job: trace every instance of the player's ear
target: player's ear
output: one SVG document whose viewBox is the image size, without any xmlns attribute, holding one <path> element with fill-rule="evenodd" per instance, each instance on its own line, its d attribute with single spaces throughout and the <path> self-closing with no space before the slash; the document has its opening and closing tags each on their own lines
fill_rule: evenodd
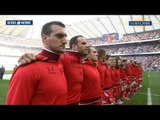
<svg viewBox="0 0 160 120">
<path fill-rule="evenodd" d="M 77 50 L 77 48 L 78 48 L 76 44 L 72 44 L 72 49 Z"/>
<path fill-rule="evenodd" d="M 43 34 L 41 36 L 43 44 L 48 44 L 48 42 L 47 35 Z"/>
</svg>

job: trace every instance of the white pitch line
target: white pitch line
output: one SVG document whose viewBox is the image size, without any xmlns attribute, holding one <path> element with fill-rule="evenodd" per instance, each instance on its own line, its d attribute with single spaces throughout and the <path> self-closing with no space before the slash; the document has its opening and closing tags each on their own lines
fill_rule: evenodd
<svg viewBox="0 0 160 120">
<path fill-rule="evenodd" d="M 147 105 L 152 105 L 151 92 L 150 88 L 148 88 L 147 91 Z"/>
<path fill-rule="evenodd" d="M 151 94 L 151 96 L 153 96 L 160 97 L 160 95 L 158 94 Z M 137 94 L 140 94 L 147 95 L 147 93 L 137 92 Z"/>
</svg>

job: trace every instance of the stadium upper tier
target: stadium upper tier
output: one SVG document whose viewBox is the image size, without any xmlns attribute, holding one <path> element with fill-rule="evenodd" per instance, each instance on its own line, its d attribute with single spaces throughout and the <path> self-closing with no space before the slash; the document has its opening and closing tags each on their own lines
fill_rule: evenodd
<svg viewBox="0 0 160 120">
<path fill-rule="evenodd" d="M 16 45 L 25 45 L 23 46 L 27 45 L 32 46 L 37 46 L 42 47 L 42 41 L 39 39 L 28 39 L 17 37 L 6 35 L 0 34 L 0 43 L 4 43 Z"/>
<path fill-rule="evenodd" d="M 157 30 L 160 29 L 159 24 L 160 26 L 160 15 L 61 15 L 10 15 L 0 15 L 0 34 L 4 34 L 9 35 L 26 38 L 33 38 L 40 39 L 40 32 L 43 25 L 44 24 L 51 21 L 62 21 L 66 26 L 66 31 L 68 34 L 68 39 L 72 38 L 74 36 L 79 35 L 79 34 L 84 36 L 88 39 L 91 39 L 100 37 L 111 36 L 107 38 L 111 39 L 115 35 L 116 39 L 121 39 L 122 36 L 126 34 L 130 34 L 134 33 L 145 32 L 153 30 Z M 8 25 L 8 20 L 14 22 L 11 20 L 19 21 L 17 22 L 18 24 L 20 20 L 32 20 L 34 24 L 30 25 L 18 25 L 20 24 Z M 137 23 L 141 23 L 142 24 L 137 24 Z M 132 23 L 134 24 L 129 24 Z"/>
<path fill-rule="evenodd" d="M 134 60 L 135 60 L 138 62 L 142 62 L 142 65 L 145 70 L 160 70 L 160 43 L 160 39 L 156 39 L 158 40 L 154 40 L 139 42 L 130 43 L 132 42 L 120 44 L 104 45 L 102 45 L 96 46 L 97 50 L 98 48 L 102 48 L 105 49 L 107 53 L 113 56 L 116 54 L 121 55 L 119 54 L 123 54 L 127 56 L 122 56 Z M 28 46 L 25 44 L 18 44 L 17 46 L 17 43 L 13 41 L 16 40 L 20 41 L 19 38 L 13 38 L 7 37 L 10 38 L 5 41 L 6 40 L 0 40 L 0 61 L 1 65 L 3 63 L 8 69 L 13 68 L 16 63 L 17 65 L 17 61 L 19 57 L 25 53 L 39 53 L 42 47 L 36 47 L 33 45 Z M 145 53 L 148 55 L 136 55 L 136 53 Z M 12 42 L 12 44 L 8 44 L 11 40 Z M 154 52 L 158 52 L 159 54 L 155 54 Z M 4 37 L 5 36 L 1 37 L 4 38 Z M 25 41 L 24 38 L 23 41 Z M 7 40 L 8 42 L 8 43 L 6 42 Z"/>
<path fill-rule="evenodd" d="M 117 43 L 124 43 L 128 42 L 128 43 L 136 41 L 134 42 L 136 42 L 148 40 L 159 39 L 160 37 L 160 30 L 155 30 L 153 31 L 145 32 L 133 34 L 127 34 L 123 36 L 120 40 L 115 40 L 114 37 L 110 36 L 106 36 L 105 38 L 100 38 L 88 39 L 89 46 L 90 45 L 98 46 L 103 45 L 111 45 Z M 24 45 L 35 46 L 42 47 L 42 41 L 39 39 L 28 39 L 17 37 L 1 34 L 0 35 L 0 42 L 3 43 L 17 44 Z M 67 42 L 67 47 L 69 47 L 69 39 Z"/>
<path fill-rule="evenodd" d="M 149 31 L 147 32 L 135 33 L 122 35 L 124 36 L 120 39 L 115 39 L 115 35 L 114 37 L 112 33 L 112 35 L 105 36 L 107 37 L 101 38 L 89 39 L 88 41 L 90 45 L 97 45 L 95 46 L 102 45 L 109 45 L 117 43 L 135 42 L 138 41 L 136 42 L 142 41 L 155 39 L 160 38 L 160 29 L 159 30 Z"/>
<path fill-rule="evenodd" d="M 140 62 L 144 70 L 148 70 L 151 71 L 149 70 L 156 71 L 154 70 L 159 71 L 160 71 L 160 55 L 144 55 L 140 56 L 128 56 L 122 57 L 130 60 L 137 61 L 139 64 Z"/>
<path fill-rule="evenodd" d="M 138 42 L 127 44 L 116 44 L 105 46 L 96 46 L 97 50 L 98 48 L 102 48 L 105 49 L 108 54 L 116 55 L 123 54 L 133 54 L 142 53 L 146 53 L 159 52 L 160 54 L 160 39 L 154 41 Z"/>
</svg>

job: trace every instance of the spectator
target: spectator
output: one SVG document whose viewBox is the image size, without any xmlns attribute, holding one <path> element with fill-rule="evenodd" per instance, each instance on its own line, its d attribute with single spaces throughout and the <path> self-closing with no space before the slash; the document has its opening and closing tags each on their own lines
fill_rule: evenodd
<svg viewBox="0 0 160 120">
<path fill-rule="evenodd" d="M 1 81 L 3 78 L 3 76 L 5 72 L 5 67 L 2 65 L 0 69 L 0 77 Z"/>
</svg>

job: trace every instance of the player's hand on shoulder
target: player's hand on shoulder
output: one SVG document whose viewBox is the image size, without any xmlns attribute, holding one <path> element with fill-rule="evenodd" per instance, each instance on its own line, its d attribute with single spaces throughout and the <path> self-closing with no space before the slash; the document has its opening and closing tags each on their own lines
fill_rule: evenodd
<svg viewBox="0 0 160 120">
<path fill-rule="evenodd" d="M 20 57 L 18 61 L 19 66 L 20 65 L 24 65 L 30 63 L 35 60 L 36 60 L 36 55 L 33 53 L 26 53 Z"/>
</svg>

